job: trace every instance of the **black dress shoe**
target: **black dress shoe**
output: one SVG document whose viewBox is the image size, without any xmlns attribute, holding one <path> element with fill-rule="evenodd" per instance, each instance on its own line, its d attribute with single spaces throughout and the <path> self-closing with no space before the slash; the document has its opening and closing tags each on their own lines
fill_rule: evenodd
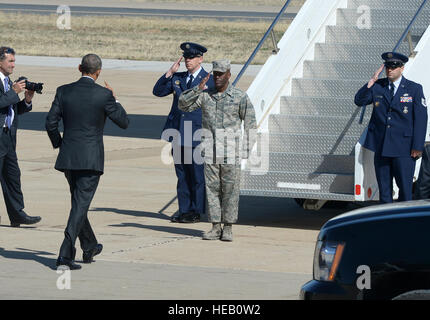
<svg viewBox="0 0 430 320">
<path fill-rule="evenodd" d="M 198 213 L 193 212 L 189 212 L 181 215 L 180 219 L 178 219 L 178 222 L 183 223 L 193 223 L 200 222 L 200 214 Z"/>
<path fill-rule="evenodd" d="M 175 214 L 171 217 L 170 221 L 171 219 L 171 222 L 179 222 L 179 221 L 181 218 L 183 214 L 179 213 Z"/>
<path fill-rule="evenodd" d="M 18 227 L 22 224 L 23 224 L 29 225 L 37 223 L 41 221 L 41 217 L 37 216 L 26 216 L 20 219 L 21 220 L 11 222 L 11 227 Z"/>
<path fill-rule="evenodd" d="M 62 266 L 66 266 L 71 270 L 77 270 L 82 268 L 82 266 L 74 263 L 74 261 L 64 257 L 58 257 L 57 261 L 56 262 L 56 266 L 58 267 Z"/>
<path fill-rule="evenodd" d="M 93 257 L 101 253 L 101 252 L 103 248 L 102 244 L 97 244 L 92 250 L 83 252 L 83 262 L 85 263 L 89 263 L 93 262 Z"/>
</svg>

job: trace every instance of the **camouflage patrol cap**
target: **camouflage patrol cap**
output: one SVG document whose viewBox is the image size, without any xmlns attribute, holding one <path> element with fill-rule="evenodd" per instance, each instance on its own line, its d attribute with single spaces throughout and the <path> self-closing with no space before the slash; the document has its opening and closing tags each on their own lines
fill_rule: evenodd
<svg viewBox="0 0 430 320">
<path fill-rule="evenodd" d="M 222 60 L 217 60 L 212 62 L 213 66 L 213 70 L 211 71 L 218 72 L 224 72 L 222 73 L 229 71 L 231 67 L 230 65 L 230 61 L 225 59 L 220 59 Z"/>
</svg>

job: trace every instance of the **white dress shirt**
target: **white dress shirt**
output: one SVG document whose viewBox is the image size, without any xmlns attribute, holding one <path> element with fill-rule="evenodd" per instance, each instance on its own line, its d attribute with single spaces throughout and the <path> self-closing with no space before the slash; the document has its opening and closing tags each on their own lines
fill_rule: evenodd
<svg viewBox="0 0 430 320">
<path fill-rule="evenodd" d="M 399 79 L 394 82 L 393 81 L 394 87 L 394 95 L 395 95 L 399 87 L 403 77 L 402 75 Z M 392 84 L 390 81 L 390 88 Z"/>
<path fill-rule="evenodd" d="M 194 81 L 202 69 L 201 65 L 200 67 L 197 71 L 192 74 L 193 78 L 193 82 Z M 186 83 L 188 83 L 191 74 L 188 72 L 186 80 Z"/>
</svg>

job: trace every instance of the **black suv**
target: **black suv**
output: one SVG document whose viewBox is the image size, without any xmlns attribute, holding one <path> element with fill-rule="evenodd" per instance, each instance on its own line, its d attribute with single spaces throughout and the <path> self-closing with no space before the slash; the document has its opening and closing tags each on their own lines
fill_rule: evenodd
<svg viewBox="0 0 430 320">
<path fill-rule="evenodd" d="M 300 298 L 305 300 L 330 299 L 356 299 L 361 300 L 384 299 L 430 299 L 430 200 L 421 200 L 390 204 L 378 205 L 354 210 L 331 219 L 323 226 L 319 233 L 314 255 L 313 280 L 305 284 L 301 289 Z"/>
</svg>

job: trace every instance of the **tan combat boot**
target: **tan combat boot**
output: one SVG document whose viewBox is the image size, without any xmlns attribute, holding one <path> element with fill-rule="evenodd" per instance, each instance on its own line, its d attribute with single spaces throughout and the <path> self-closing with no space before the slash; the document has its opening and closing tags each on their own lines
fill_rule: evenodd
<svg viewBox="0 0 430 320">
<path fill-rule="evenodd" d="M 223 227 L 221 239 L 223 241 L 233 241 L 232 229 L 232 225 L 230 224 L 224 224 L 224 229 Z"/>
<path fill-rule="evenodd" d="M 213 223 L 212 229 L 209 231 L 204 233 L 203 235 L 203 239 L 206 240 L 216 240 L 220 239 L 222 233 L 221 224 L 222 223 Z"/>
</svg>

